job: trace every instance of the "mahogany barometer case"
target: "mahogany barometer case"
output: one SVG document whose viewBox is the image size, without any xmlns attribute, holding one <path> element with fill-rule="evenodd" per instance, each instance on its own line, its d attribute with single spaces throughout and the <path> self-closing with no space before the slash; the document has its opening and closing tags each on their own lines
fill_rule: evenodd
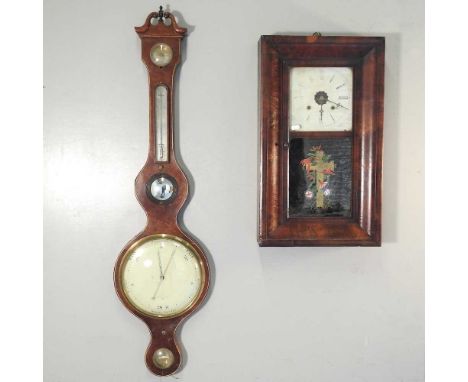
<svg viewBox="0 0 468 382">
<path fill-rule="evenodd" d="M 384 37 L 327 37 L 315 34 L 311 36 L 262 36 L 260 42 L 260 179 L 258 243 L 263 246 L 381 246 L 381 181 L 384 79 Z"/>
<path fill-rule="evenodd" d="M 148 15 L 144 24 L 135 29 L 141 41 L 141 57 L 148 71 L 149 103 L 149 148 L 146 162 L 135 180 L 135 194 L 147 216 L 147 226 L 125 245 L 118 258 L 114 270 L 114 281 L 117 294 L 125 307 L 147 325 L 151 335 L 151 340 L 146 350 L 145 361 L 149 370 L 157 376 L 167 376 L 176 372 L 182 365 L 182 349 L 177 328 L 203 304 L 209 288 L 210 270 L 207 257 L 202 247 L 189 231 L 179 224 L 183 209 L 189 197 L 189 182 L 177 159 L 176 150 L 177 144 L 174 132 L 174 92 L 176 85 L 176 70 L 181 60 L 182 46 L 187 30 L 179 26 L 175 17 L 161 6 L 158 12 L 153 12 Z"/>
</svg>

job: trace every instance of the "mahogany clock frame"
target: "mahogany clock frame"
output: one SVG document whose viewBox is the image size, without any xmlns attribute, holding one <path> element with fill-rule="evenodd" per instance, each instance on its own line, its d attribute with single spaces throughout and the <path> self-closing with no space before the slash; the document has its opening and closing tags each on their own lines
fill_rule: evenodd
<svg viewBox="0 0 468 382">
<path fill-rule="evenodd" d="M 136 196 L 147 216 L 147 224 L 144 230 L 127 243 L 121 252 L 117 260 L 114 271 L 114 282 L 116 291 L 120 299 L 127 309 L 146 323 L 151 333 L 151 341 L 146 351 L 146 364 L 150 371 L 155 374 L 163 376 L 172 374 L 180 367 L 182 357 L 176 333 L 178 326 L 200 306 L 205 298 L 209 287 L 210 272 L 207 258 L 201 247 L 189 233 L 183 230 L 179 223 L 180 213 L 186 202 L 189 194 L 189 186 L 186 176 L 177 162 L 174 147 L 173 120 L 174 82 L 175 71 L 180 61 L 181 49 L 181 42 L 186 33 L 186 29 L 179 26 L 171 13 L 162 11 L 160 6 L 160 11 L 149 14 L 144 24 L 140 27 L 134 27 L 141 40 L 142 46 L 142 60 L 147 67 L 149 78 L 149 148 L 147 160 L 135 181 L 135 190 Z M 157 317 L 148 315 L 138 309 L 130 303 L 124 292 L 121 280 L 121 275 L 126 253 L 137 241 L 155 234 L 161 234 L 178 237 L 188 242 L 198 255 L 203 274 L 201 290 L 196 301 L 179 315 L 172 317 Z M 155 125 L 155 90 L 158 85 L 165 85 L 168 90 L 168 139 L 169 145 L 168 158 L 166 162 L 156 162 Z M 176 182 L 176 191 L 174 196 L 169 200 L 163 203 L 155 201 L 147 192 L 147 186 L 156 174 L 169 176 L 171 180 Z M 173 52 L 172 60 L 167 66 L 161 67 L 156 66 L 150 59 L 150 50 L 157 43 L 164 43 L 170 46 Z M 175 359 L 173 365 L 163 370 L 153 363 L 153 353 L 160 348 L 166 348 L 172 351 Z"/>
<path fill-rule="evenodd" d="M 260 40 L 260 169 L 258 242 L 260 246 L 381 246 L 381 214 L 384 87 L 384 63 L 385 41 L 383 37 L 332 37 L 315 34 L 311 36 L 297 36 L 263 35 Z M 289 136 L 315 138 L 352 137 L 352 174 L 351 217 L 289 217 L 287 212 Z M 290 132 L 288 127 L 289 99 L 289 69 L 296 66 L 351 67 L 353 71 L 353 130 L 348 132 Z"/>
</svg>

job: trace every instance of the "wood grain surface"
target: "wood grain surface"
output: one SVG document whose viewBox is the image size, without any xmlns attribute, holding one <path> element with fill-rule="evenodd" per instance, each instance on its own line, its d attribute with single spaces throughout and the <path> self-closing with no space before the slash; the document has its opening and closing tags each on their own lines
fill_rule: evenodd
<svg viewBox="0 0 468 382">
<path fill-rule="evenodd" d="M 258 242 L 260 246 L 381 246 L 381 196 L 383 133 L 384 68 L 385 39 L 381 37 L 301 36 L 264 35 L 260 40 L 260 158 Z M 352 212 L 350 218 L 336 217 L 288 217 L 288 159 L 290 138 L 304 136 L 311 138 L 339 138 L 352 135 Z M 289 69 L 298 66 L 313 67 L 342 66 L 351 67 L 353 71 L 353 132 L 329 132 L 289 133 L 288 125 L 289 85 Z"/>
</svg>

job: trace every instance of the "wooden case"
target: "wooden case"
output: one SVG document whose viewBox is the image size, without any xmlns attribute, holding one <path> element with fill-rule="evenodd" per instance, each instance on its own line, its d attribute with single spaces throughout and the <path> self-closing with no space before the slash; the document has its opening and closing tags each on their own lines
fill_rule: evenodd
<svg viewBox="0 0 468 382">
<path fill-rule="evenodd" d="M 290 36 L 268 35 L 262 36 L 260 42 L 260 170 L 258 242 L 260 246 L 381 246 L 381 199 L 384 77 L 384 58 L 385 42 L 383 37 L 326 37 L 315 34 L 311 36 Z M 338 139 L 349 136 L 352 140 L 352 162 L 351 211 L 349 217 L 292 217 L 288 215 L 288 161 L 290 138 L 298 133 L 288 131 L 289 73 L 291 68 L 300 66 L 313 67 L 351 67 L 353 72 L 352 131 L 319 132 L 315 131 L 301 132 L 305 137 Z"/>
<path fill-rule="evenodd" d="M 120 299 L 127 309 L 142 320 L 148 326 L 151 336 L 151 341 L 147 349 L 145 358 L 148 369 L 156 375 L 165 376 L 174 374 L 182 363 L 182 349 L 177 333 L 178 327 L 201 306 L 208 292 L 210 276 L 208 260 L 201 246 L 190 233 L 178 223 L 189 195 L 189 186 L 187 178 L 177 161 L 173 128 L 174 78 L 176 69 L 180 61 L 181 49 L 181 42 L 186 33 L 186 29 L 179 26 L 171 13 L 162 11 L 160 6 L 160 11 L 151 13 L 142 26 L 134 28 L 141 39 L 142 59 L 148 70 L 149 92 L 149 147 L 147 161 L 135 179 L 135 194 L 147 216 L 147 224 L 143 231 L 130 240 L 122 250 L 117 260 L 114 271 L 114 282 L 116 291 Z M 122 269 L 127 253 L 139 242 L 154 236 L 169 237 L 185 243 L 198 257 L 202 271 L 202 286 L 196 301 L 179 315 L 167 317 L 157 317 L 146 314 L 131 303 L 125 294 L 122 282 Z M 167 162 L 156 161 L 155 119 L 156 113 L 154 100 L 156 86 L 164 85 L 168 91 L 168 139 L 169 153 Z M 164 176 L 174 182 L 175 190 L 172 198 L 161 203 L 152 198 L 148 188 L 155 176 Z M 150 59 L 150 49 L 157 43 L 165 43 L 172 48 L 173 56 L 169 65 L 162 67 L 156 66 Z M 154 351 L 161 348 L 169 349 L 174 355 L 174 363 L 168 368 L 158 367 L 153 360 Z"/>
</svg>

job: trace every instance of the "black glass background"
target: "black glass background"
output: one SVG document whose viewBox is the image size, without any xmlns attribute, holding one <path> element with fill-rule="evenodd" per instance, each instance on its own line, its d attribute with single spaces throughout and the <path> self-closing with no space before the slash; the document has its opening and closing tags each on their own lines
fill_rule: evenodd
<svg viewBox="0 0 468 382">
<path fill-rule="evenodd" d="M 290 140 L 289 157 L 289 217 L 312 216 L 320 217 L 329 216 L 350 217 L 351 213 L 352 171 L 352 137 L 341 137 L 332 139 L 302 138 L 294 138 Z M 312 148 L 320 146 L 327 157 L 327 161 L 334 163 L 333 175 L 326 176 L 327 182 L 326 187 L 322 189 L 324 202 L 323 207 L 317 207 L 317 191 L 315 187 L 310 187 L 311 183 L 307 180 L 306 173 L 301 161 L 307 158 Z M 306 192 L 312 188 L 312 191 Z"/>
</svg>

